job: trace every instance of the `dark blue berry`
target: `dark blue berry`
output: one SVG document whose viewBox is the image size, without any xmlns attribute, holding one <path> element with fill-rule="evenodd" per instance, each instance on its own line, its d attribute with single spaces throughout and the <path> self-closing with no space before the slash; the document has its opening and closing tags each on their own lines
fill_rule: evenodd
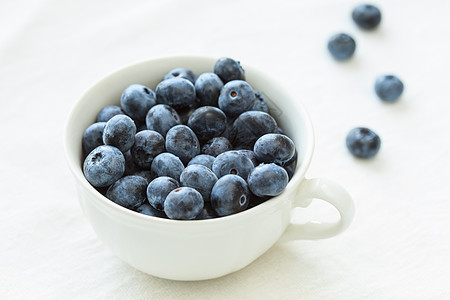
<svg viewBox="0 0 450 300">
<path fill-rule="evenodd" d="M 167 151 L 179 157 L 182 162 L 186 164 L 194 157 L 200 153 L 200 144 L 197 137 L 193 131 L 188 126 L 184 125 L 176 125 L 167 132 L 166 137 L 165 146 Z"/>
<path fill-rule="evenodd" d="M 164 138 L 166 135 L 168 130 L 174 126 L 181 124 L 181 120 L 179 115 L 176 110 L 168 105 L 162 104 L 157 104 L 150 109 L 147 114 L 146 119 L 146 123 L 147 129 L 156 131 L 160 133 Z"/>
<path fill-rule="evenodd" d="M 189 80 L 193 85 L 196 81 L 196 75 L 190 70 L 186 68 L 184 68 L 178 67 L 180 68 L 176 68 L 170 71 L 164 76 L 163 80 L 165 80 L 173 78 L 181 78 Z"/>
<path fill-rule="evenodd" d="M 98 146 L 103 145 L 103 133 L 106 122 L 98 122 L 89 126 L 85 131 L 82 137 L 82 144 L 83 152 L 85 155 L 89 153 Z"/>
<path fill-rule="evenodd" d="M 171 153 L 164 152 L 160 154 L 154 158 L 152 163 L 151 170 L 158 177 L 162 176 L 166 176 L 171 177 L 179 181 L 181 173 L 184 169 L 184 165 L 179 158 Z"/>
<path fill-rule="evenodd" d="M 106 123 L 103 134 L 103 141 L 105 145 L 110 145 L 115 147 L 124 152 L 128 151 L 133 145 L 136 132 L 136 126 L 133 120 L 129 117 L 125 115 L 117 115 L 113 117 Z"/>
<path fill-rule="evenodd" d="M 354 8 L 352 12 L 352 18 L 357 25 L 362 29 L 371 30 L 376 28 L 380 24 L 381 20 L 381 14 L 380 10 L 376 7 L 372 5 L 368 4 L 363 4 Z"/>
<path fill-rule="evenodd" d="M 148 183 L 143 177 L 131 175 L 123 177 L 117 181 L 109 187 L 106 193 L 106 197 L 111 200 L 117 204 L 129 209 L 135 210 L 143 204 L 146 200 L 146 190 Z"/>
<path fill-rule="evenodd" d="M 215 157 L 224 152 L 228 151 L 232 149 L 232 146 L 229 140 L 225 137 L 214 137 L 206 142 L 202 147 L 201 152 Z"/>
<path fill-rule="evenodd" d="M 132 84 L 124 90 L 121 96 L 120 100 L 121 106 L 125 113 L 135 120 L 144 121 L 149 110 L 152 107 L 156 104 L 156 97 L 154 92 L 149 88 L 143 85 L 137 84 Z"/>
<path fill-rule="evenodd" d="M 150 205 L 146 203 L 145 203 L 138 207 L 136 211 L 143 214 L 150 216 L 163 218 L 167 218 L 167 217 L 164 212 L 165 211 L 161 211 L 154 208 Z"/>
<path fill-rule="evenodd" d="M 256 156 L 254 152 L 255 151 L 244 149 L 240 149 L 242 150 L 236 150 L 239 151 L 241 153 L 242 153 L 248 157 L 252 162 L 254 166 L 254 167 L 258 166 L 261 162 L 257 160 Z"/>
<path fill-rule="evenodd" d="M 172 78 L 165 80 L 161 81 L 157 86 L 155 90 L 156 96 L 156 103 L 169 105 L 175 109 L 180 109 L 188 107 L 194 104 L 196 99 L 196 94 L 194 86 L 189 80 L 181 78 Z"/>
<path fill-rule="evenodd" d="M 253 107 L 252 106 L 251 110 L 258 111 L 262 111 L 268 113 L 269 113 L 269 108 L 264 98 L 259 91 L 254 91 L 255 97 L 255 99 Z"/>
<path fill-rule="evenodd" d="M 246 180 L 248 175 L 254 167 L 252 161 L 244 154 L 236 150 L 232 150 L 223 153 L 217 156 L 214 161 L 212 168 L 212 170 L 216 175 L 219 178 L 228 174 L 238 175 L 239 176 Z"/>
<path fill-rule="evenodd" d="M 248 180 L 247 180 L 250 191 L 254 194 L 259 197 L 268 196 L 276 196 L 282 193 L 286 187 L 289 180 L 288 175 L 285 169 L 278 165 L 272 163 L 270 164 L 261 164 L 252 171 L 248 177 Z"/>
<path fill-rule="evenodd" d="M 211 194 L 211 204 L 214 209 L 219 216 L 225 216 L 233 214 L 240 212 L 244 210 L 248 207 L 249 201 L 249 192 L 246 181 L 239 176 L 233 175 L 225 175 L 219 179 L 213 187 Z"/>
<path fill-rule="evenodd" d="M 400 97 L 404 90 L 404 86 L 401 80 L 397 77 L 393 75 L 382 75 L 377 78 L 375 84 L 375 91 L 378 97 L 382 100 L 388 102 L 392 102 L 396 101 Z"/>
<path fill-rule="evenodd" d="M 200 193 L 194 189 L 189 187 L 180 187 L 170 192 L 166 198 L 164 205 L 164 211 L 170 219 L 189 220 L 195 219 L 201 212 L 204 206 L 204 202 Z"/>
<path fill-rule="evenodd" d="M 218 75 L 224 84 L 233 80 L 245 80 L 245 72 L 241 65 L 239 61 L 235 61 L 233 58 L 222 57 L 215 62 L 214 69 L 214 73 Z"/>
<path fill-rule="evenodd" d="M 380 148 L 381 144 L 381 140 L 379 136 L 373 131 L 368 128 L 362 127 L 358 127 L 349 131 L 346 138 L 346 145 L 351 154 L 357 157 L 366 159 L 374 157 L 378 152 Z"/>
<path fill-rule="evenodd" d="M 153 160 L 156 156 L 165 151 L 165 141 L 162 135 L 156 131 L 148 130 L 144 130 L 139 132 L 135 136 L 135 141 L 131 149 L 131 154 L 136 165 L 143 169 L 150 169 Z"/>
<path fill-rule="evenodd" d="M 291 160 L 295 153 L 295 145 L 293 141 L 287 136 L 282 134 L 274 133 L 266 134 L 262 136 L 255 142 L 254 147 L 254 152 L 258 161 L 266 163 L 274 163 L 280 165 L 284 165 Z"/>
<path fill-rule="evenodd" d="M 196 164 L 192 164 L 194 165 L 187 166 L 181 174 L 180 177 L 180 185 L 190 187 L 195 189 L 202 195 L 204 202 L 209 202 L 212 188 L 218 179 L 216 175 L 208 168 L 202 165 Z"/>
<path fill-rule="evenodd" d="M 146 190 L 147 197 L 148 201 L 152 207 L 163 212 L 164 208 L 164 202 L 168 194 L 173 190 L 180 187 L 179 182 L 174 179 L 170 177 L 164 176 L 160 176 L 151 181 Z"/>
<path fill-rule="evenodd" d="M 246 81 L 240 80 L 234 80 L 225 84 L 220 93 L 218 101 L 218 106 L 227 116 L 232 118 L 237 116 L 244 112 L 249 110 L 253 107 L 255 100 L 255 95 L 252 88 Z"/>
<path fill-rule="evenodd" d="M 207 168 L 212 169 L 212 165 L 215 159 L 215 157 L 210 155 L 204 154 L 200 154 L 196 156 L 189 161 L 188 166 L 195 164 L 198 164 L 206 166 Z"/>
<path fill-rule="evenodd" d="M 343 33 L 333 35 L 328 42 L 328 49 L 331 54 L 335 59 L 340 60 L 346 60 L 352 57 L 354 53 L 356 48 L 356 44 L 354 39 L 350 35 Z"/>
<path fill-rule="evenodd" d="M 200 99 L 199 104 L 202 106 L 218 106 L 218 98 L 221 90 L 224 84 L 223 83 L 217 74 L 213 73 L 202 73 L 197 79 L 195 83 L 195 88 L 197 96 Z"/>
<path fill-rule="evenodd" d="M 276 120 L 272 116 L 267 113 L 259 111 L 249 111 L 243 113 L 234 121 L 231 134 L 231 141 L 234 147 L 238 149 L 248 149 L 253 150 L 254 144 L 258 138 L 265 134 L 269 133 L 273 133 L 277 131 L 278 126 Z"/>
<path fill-rule="evenodd" d="M 100 110 L 100 111 L 97 116 L 97 122 L 106 122 L 114 116 L 116 115 L 120 115 L 125 114 L 121 107 L 116 105 L 109 105 Z"/>
<path fill-rule="evenodd" d="M 221 134 L 225 131 L 227 124 L 227 118 L 224 112 L 217 107 L 209 106 L 203 106 L 196 109 L 190 116 L 188 120 L 187 124 L 194 132 L 200 140 L 208 140 Z"/>
<path fill-rule="evenodd" d="M 94 187 L 107 187 L 122 177 L 125 171 L 125 159 L 121 151 L 114 147 L 106 145 L 101 145 L 91 151 L 85 159 L 83 165 L 83 171 L 86 178 Z"/>
</svg>

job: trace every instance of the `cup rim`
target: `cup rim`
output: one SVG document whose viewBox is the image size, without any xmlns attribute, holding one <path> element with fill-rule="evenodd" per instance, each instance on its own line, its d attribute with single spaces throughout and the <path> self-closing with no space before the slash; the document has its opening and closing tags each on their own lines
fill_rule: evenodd
<svg viewBox="0 0 450 300">
<path fill-rule="evenodd" d="M 167 60 L 208 60 L 212 62 L 218 61 L 219 57 L 204 56 L 196 55 L 179 55 L 177 56 L 161 56 L 139 61 L 117 69 L 104 76 L 89 87 L 76 101 L 70 110 L 66 119 L 63 132 L 64 154 L 69 168 L 77 183 L 95 199 L 95 204 L 98 205 L 119 217 L 124 218 L 129 222 L 131 221 L 137 224 L 150 224 L 178 228 L 190 229 L 209 228 L 212 226 L 220 226 L 268 213 L 283 200 L 287 201 L 287 195 L 292 195 L 296 193 L 298 187 L 304 178 L 311 161 L 314 149 L 314 133 L 310 117 L 302 102 L 294 96 L 290 90 L 280 82 L 259 69 L 253 66 L 245 64 L 241 64 L 246 72 L 246 78 L 248 73 L 255 74 L 262 78 L 269 79 L 277 88 L 277 92 L 283 93 L 287 97 L 295 100 L 290 103 L 295 107 L 296 112 L 300 114 L 305 126 L 306 140 L 307 140 L 303 160 L 297 164 L 294 173 L 285 190 L 279 195 L 249 209 L 230 215 L 216 218 L 199 220 L 176 220 L 150 216 L 130 210 L 115 203 L 107 198 L 95 189 L 86 179 L 83 174 L 81 163 L 78 157 L 70 147 L 72 136 L 71 124 L 74 122 L 74 116 L 87 97 L 98 85 L 107 81 L 121 73 L 132 69 L 144 64 L 150 64 Z M 294 141 L 297 148 L 299 143 Z M 79 145 L 81 148 L 81 135 Z"/>
</svg>

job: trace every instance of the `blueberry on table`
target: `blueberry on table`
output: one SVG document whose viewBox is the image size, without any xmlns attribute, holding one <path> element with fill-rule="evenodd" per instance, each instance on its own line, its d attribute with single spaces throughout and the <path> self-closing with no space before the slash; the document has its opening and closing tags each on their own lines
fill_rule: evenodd
<svg viewBox="0 0 450 300">
<path fill-rule="evenodd" d="M 260 111 L 248 111 L 241 114 L 233 123 L 230 135 L 230 140 L 235 148 L 253 150 L 254 144 L 258 138 L 265 134 L 270 133 L 276 133 L 278 126 L 276 120 L 272 116 L 267 113 Z"/>
<path fill-rule="evenodd" d="M 171 79 L 172 78 L 181 78 L 189 80 L 193 85 L 196 81 L 196 75 L 190 70 L 186 68 L 179 67 L 171 70 L 164 76 L 163 80 Z"/>
<path fill-rule="evenodd" d="M 280 165 L 284 165 L 291 160 L 295 153 L 295 145 L 293 141 L 287 136 L 282 134 L 274 133 L 270 133 L 262 136 L 255 142 L 253 150 L 258 161 L 266 163 L 274 163 Z"/>
<path fill-rule="evenodd" d="M 212 188 L 218 179 L 216 175 L 208 168 L 202 165 L 196 164 L 192 164 L 194 165 L 187 166 L 181 174 L 180 177 L 180 184 L 183 186 L 190 187 L 196 189 L 202 196 L 204 202 L 209 202 Z"/>
<path fill-rule="evenodd" d="M 189 187 L 180 187 L 170 192 L 166 198 L 164 206 L 164 211 L 170 219 L 186 220 L 190 220 L 194 219 L 201 213 L 204 206 L 204 202 L 202 197 L 200 193 L 194 189 Z"/>
<path fill-rule="evenodd" d="M 164 152 L 155 157 L 152 162 L 151 171 L 156 174 L 157 177 L 164 176 L 171 177 L 179 181 L 181 173 L 184 169 L 184 166 L 180 159 L 172 153 Z"/>
<path fill-rule="evenodd" d="M 231 150 L 221 154 L 216 157 L 212 166 L 212 170 L 218 178 L 220 178 L 228 174 L 238 175 L 239 176 L 246 180 L 248 175 L 254 167 L 253 162 L 244 154 L 237 150 Z"/>
<path fill-rule="evenodd" d="M 143 85 L 139 84 L 132 84 L 125 89 L 122 94 L 120 99 L 120 103 L 123 110 L 128 115 L 132 118 L 139 121 L 144 121 L 149 110 L 152 107 L 156 104 L 156 97 L 154 92 L 149 88 Z"/>
<path fill-rule="evenodd" d="M 125 114 L 121 107 L 116 105 L 108 105 L 101 109 L 97 116 L 97 122 L 106 122 L 114 116 L 117 115 L 123 115 Z"/>
<path fill-rule="evenodd" d="M 130 175 L 121 178 L 112 184 L 108 189 L 106 193 L 106 197 L 111 200 L 117 204 L 129 209 L 135 210 L 143 204 L 146 200 L 146 190 L 148 183 L 144 178 L 140 176 Z"/>
<path fill-rule="evenodd" d="M 150 169 L 152 162 L 155 157 L 161 153 L 165 152 L 165 141 L 163 137 L 160 133 L 150 130 L 144 130 L 139 132 L 135 136 L 135 141 L 131 149 L 131 153 L 134 163 L 138 166 L 143 169 Z"/>
<path fill-rule="evenodd" d="M 155 90 L 156 96 L 156 103 L 169 105 L 175 109 L 180 109 L 188 107 L 194 104 L 196 99 L 196 94 L 194 85 L 188 80 L 183 78 L 178 78 L 176 77 L 161 81 L 157 86 Z"/>
<path fill-rule="evenodd" d="M 115 147 L 124 152 L 128 151 L 133 146 L 136 132 L 136 126 L 133 120 L 129 117 L 125 115 L 117 115 L 113 117 L 106 123 L 103 134 L 103 141 L 105 145 L 110 145 Z"/>
<path fill-rule="evenodd" d="M 346 137 L 346 145 L 351 154 L 357 157 L 366 159 L 374 157 L 378 152 L 380 148 L 381 144 L 381 140 L 379 136 L 373 131 L 368 128 L 362 127 L 358 127 L 349 131 Z"/>
<path fill-rule="evenodd" d="M 249 192 L 248 187 L 246 181 L 239 176 L 229 174 L 224 176 L 220 178 L 213 187 L 211 194 L 211 204 L 214 209 L 219 216 L 225 216 L 233 214 L 240 212 L 244 210 L 248 207 L 249 201 Z"/>
<path fill-rule="evenodd" d="M 201 153 L 207 154 L 212 156 L 215 157 L 224 152 L 228 151 L 232 149 L 232 146 L 229 140 L 225 137 L 214 137 L 206 142 L 202 147 L 201 149 Z"/>
<path fill-rule="evenodd" d="M 136 209 L 137 212 L 150 216 L 163 218 L 167 218 L 167 217 L 164 212 L 165 211 L 161 211 L 154 208 L 150 205 L 146 203 L 145 203 Z"/>
<path fill-rule="evenodd" d="M 234 80 L 245 80 L 245 72 L 239 62 L 231 58 L 223 57 L 216 61 L 214 68 L 214 73 L 218 75 L 223 82 L 224 83 Z"/>
<path fill-rule="evenodd" d="M 85 155 L 89 153 L 98 146 L 103 145 L 103 133 L 106 122 L 96 122 L 88 127 L 85 131 L 82 137 L 82 144 L 83 152 Z"/>
<path fill-rule="evenodd" d="M 289 180 L 288 174 L 284 168 L 280 166 L 273 163 L 268 164 L 261 164 L 257 167 L 253 169 L 249 176 L 247 181 L 250 191 L 255 195 L 259 197 L 268 196 L 276 196 L 282 193 L 286 187 Z"/>
<path fill-rule="evenodd" d="M 188 120 L 187 124 L 194 132 L 200 140 L 208 140 L 221 134 L 225 131 L 227 124 L 227 118 L 224 112 L 218 108 L 213 106 L 202 106 L 193 111 Z"/>
<path fill-rule="evenodd" d="M 331 54 L 335 59 L 340 60 L 346 60 L 352 57 L 355 51 L 356 47 L 356 43 L 354 39 L 349 35 L 344 33 L 340 33 L 332 36 L 328 41 L 328 49 Z"/>
<path fill-rule="evenodd" d="M 183 125 L 176 125 L 169 130 L 166 135 L 165 147 L 167 151 L 179 157 L 183 164 L 187 164 L 191 159 L 200 153 L 200 143 L 197 137 L 190 127 Z"/>
<path fill-rule="evenodd" d="M 371 30 L 376 28 L 380 24 L 381 20 L 381 12 L 376 6 L 368 4 L 364 4 L 356 6 L 352 12 L 352 18 L 357 25 L 362 29 Z"/>
<path fill-rule="evenodd" d="M 177 111 L 168 105 L 162 104 L 157 104 L 150 109 L 147 114 L 146 119 L 146 123 L 147 129 L 156 131 L 160 133 L 165 138 L 167 131 L 171 128 L 176 125 L 181 125 L 181 119 Z"/>
<path fill-rule="evenodd" d="M 121 178 L 125 171 L 125 159 L 121 151 L 114 147 L 106 145 L 101 145 L 90 152 L 85 159 L 83 165 L 83 173 L 88 182 L 95 187 L 106 187 L 112 184 L 120 178 Z"/>
<path fill-rule="evenodd" d="M 168 194 L 173 190 L 180 187 L 179 182 L 174 179 L 170 177 L 166 176 L 160 176 L 151 181 L 147 188 L 146 192 L 148 201 L 152 207 L 160 211 L 164 211 L 164 202 Z"/>
<path fill-rule="evenodd" d="M 234 80 L 225 84 L 222 89 L 219 96 L 218 101 L 218 106 L 227 116 L 232 118 L 237 116 L 246 111 L 250 110 L 253 106 L 256 98 L 254 92 L 252 88 L 246 81 L 240 80 Z"/>
<path fill-rule="evenodd" d="M 375 84 L 375 91 L 378 97 L 382 100 L 388 102 L 392 102 L 396 101 L 400 97 L 404 90 L 404 86 L 401 80 L 397 77 L 393 75 L 382 75 L 377 78 Z"/>
<path fill-rule="evenodd" d="M 213 73 L 202 73 L 195 82 L 195 88 L 197 96 L 200 99 L 199 104 L 202 106 L 218 106 L 218 98 L 221 90 L 224 84 L 217 74 Z"/>
<path fill-rule="evenodd" d="M 194 164 L 198 164 L 203 165 L 211 170 L 212 170 L 212 165 L 215 159 L 215 157 L 207 154 L 199 154 L 191 159 L 188 164 L 187 166 L 193 165 Z"/>
</svg>

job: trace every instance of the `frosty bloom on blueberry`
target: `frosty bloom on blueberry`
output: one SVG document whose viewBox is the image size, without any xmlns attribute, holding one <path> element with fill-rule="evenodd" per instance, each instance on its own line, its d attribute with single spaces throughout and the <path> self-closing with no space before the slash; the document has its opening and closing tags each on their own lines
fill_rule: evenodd
<svg viewBox="0 0 450 300">
<path fill-rule="evenodd" d="M 295 170 L 297 157 L 294 143 L 279 126 L 271 114 L 265 98 L 246 81 L 244 70 L 238 61 L 225 57 L 218 60 L 211 71 L 197 75 L 191 70 L 181 66 L 168 71 L 154 89 L 141 84 L 129 84 L 116 99 L 116 104 L 103 107 L 99 112 L 95 121 L 87 127 L 81 139 L 84 159 L 82 166 L 85 177 L 90 184 L 98 189 L 110 200 L 118 205 L 148 216 L 181 220 L 202 220 L 228 216 L 258 205 L 283 192 Z"/>
</svg>

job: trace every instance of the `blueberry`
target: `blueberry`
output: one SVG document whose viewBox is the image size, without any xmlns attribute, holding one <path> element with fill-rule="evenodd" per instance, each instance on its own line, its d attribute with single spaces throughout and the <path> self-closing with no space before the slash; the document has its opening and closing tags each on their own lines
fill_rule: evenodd
<svg viewBox="0 0 450 300">
<path fill-rule="evenodd" d="M 211 190 L 214 185 L 218 179 L 216 175 L 208 168 L 202 165 L 196 164 L 192 164 L 194 165 L 187 166 L 181 174 L 180 177 L 180 185 L 190 187 L 195 189 L 201 194 L 204 201 L 209 203 L 210 199 Z"/>
<path fill-rule="evenodd" d="M 180 159 L 176 156 L 170 153 L 164 152 L 155 157 L 152 162 L 151 171 L 156 174 L 157 177 L 164 176 L 172 177 L 178 181 L 183 170 L 184 170 L 184 166 Z"/>
<path fill-rule="evenodd" d="M 269 113 L 269 108 L 264 98 L 259 91 L 254 91 L 255 97 L 255 99 L 253 107 L 252 106 L 251 110 L 258 111 L 262 111 L 268 113 Z"/>
<path fill-rule="evenodd" d="M 380 24 L 381 20 L 381 14 L 380 10 L 376 7 L 372 5 L 368 4 L 364 4 L 356 6 L 352 12 L 352 18 L 357 25 L 362 29 L 371 30 L 376 28 Z"/>
<path fill-rule="evenodd" d="M 195 219 L 197 220 L 201 220 L 217 218 L 218 216 L 214 209 L 213 208 L 210 202 L 206 202 L 205 204 L 204 202 L 204 206 L 201 212 Z"/>
<path fill-rule="evenodd" d="M 136 211 L 143 214 L 150 216 L 163 218 L 167 218 L 167 217 L 163 211 L 158 210 L 154 208 L 150 205 L 146 203 L 145 203 L 138 207 Z"/>
<path fill-rule="evenodd" d="M 254 167 L 258 166 L 261 162 L 257 160 L 255 153 L 251 150 L 242 149 L 237 151 L 247 156 L 252 162 L 254 166 Z"/>
<path fill-rule="evenodd" d="M 239 61 L 235 61 L 233 58 L 222 57 L 215 62 L 214 69 L 214 73 L 218 75 L 223 82 L 224 83 L 234 80 L 245 80 L 245 71 L 241 66 Z"/>
<path fill-rule="evenodd" d="M 357 157 L 366 159 L 374 157 L 378 152 L 380 148 L 381 144 L 381 140 L 379 136 L 373 131 L 367 128 L 363 127 L 358 127 L 349 131 L 346 138 L 346 145 L 351 154 Z"/>
<path fill-rule="evenodd" d="M 246 81 L 240 80 L 234 80 L 225 84 L 222 89 L 219 96 L 218 101 L 218 106 L 227 116 L 232 118 L 237 116 L 253 107 L 255 100 L 255 95 L 252 88 Z"/>
<path fill-rule="evenodd" d="M 166 198 L 164 206 L 164 211 L 170 219 L 189 220 L 195 219 L 201 212 L 204 206 L 204 202 L 200 193 L 194 189 L 189 187 L 180 187 L 170 192 Z"/>
<path fill-rule="evenodd" d="M 225 131 L 227 124 L 227 118 L 224 112 L 217 107 L 209 106 L 203 106 L 196 109 L 190 116 L 188 120 L 187 124 L 194 132 L 200 140 L 208 140 L 221 134 Z"/>
<path fill-rule="evenodd" d="M 167 131 L 171 128 L 176 125 L 181 125 L 181 120 L 179 114 L 173 108 L 168 105 L 162 104 L 157 104 L 150 109 L 147 114 L 146 119 L 146 123 L 147 129 L 156 131 L 160 133 L 165 138 Z"/>
<path fill-rule="evenodd" d="M 294 155 L 295 153 L 295 145 L 293 141 L 287 136 L 282 134 L 274 133 L 266 134 L 262 136 L 255 142 L 254 147 L 254 152 L 258 161 L 266 163 L 273 163 L 284 166 Z"/>
<path fill-rule="evenodd" d="M 258 138 L 265 134 L 269 133 L 273 133 L 277 131 L 278 126 L 276 120 L 272 116 L 267 113 L 259 111 L 249 111 L 241 114 L 234 122 L 232 128 L 231 137 L 231 141 L 234 147 L 240 149 L 246 149 L 253 150 L 254 144 Z"/>
<path fill-rule="evenodd" d="M 157 86 L 155 91 L 156 95 L 156 104 L 166 104 L 176 109 L 180 109 L 188 107 L 194 104 L 196 99 L 196 94 L 194 85 L 190 81 L 186 79 L 176 77 L 161 81 Z"/>
<path fill-rule="evenodd" d="M 89 153 L 98 146 L 103 145 L 103 133 L 106 122 L 98 122 L 89 126 L 85 131 L 82 137 L 82 144 L 83 152 L 85 155 Z"/>
<path fill-rule="evenodd" d="M 382 75 L 377 78 L 375 84 L 375 91 L 378 97 L 382 100 L 388 102 L 392 102 L 396 101 L 400 97 L 404 90 L 404 86 L 401 80 L 397 77 L 393 75 Z"/>
<path fill-rule="evenodd" d="M 163 80 L 165 80 L 173 78 L 181 78 L 189 80 L 193 85 L 196 81 L 196 75 L 190 70 L 186 68 L 182 68 L 180 67 L 181 68 L 176 68 L 170 71 L 164 76 Z"/>
<path fill-rule="evenodd" d="M 122 94 L 120 100 L 121 106 L 124 111 L 128 115 L 132 118 L 139 121 L 144 121 L 148 112 L 150 108 L 156 104 L 156 97 L 154 92 L 149 88 L 143 85 L 137 84 L 132 84 L 125 89 Z"/>
<path fill-rule="evenodd" d="M 188 166 L 195 164 L 198 164 L 206 166 L 207 168 L 212 169 L 212 165 L 215 159 L 215 157 L 210 155 L 204 154 L 200 154 L 196 156 L 189 161 Z"/>
<path fill-rule="evenodd" d="M 165 151 L 165 141 L 163 137 L 160 133 L 150 130 L 144 130 L 139 132 L 135 136 L 135 141 L 131 149 L 131 154 L 135 164 L 143 169 L 150 169 L 153 160 L 156 156 Z"/>
<path fill-rule="evenodd" d="M 130 175 L 121 178 L 111 185 L 107 190 L 106 197 L 111 200 L 117 204 L 129 209 L 135 210 L 143 204 L 146 200 L 146 189 L 148 184 L 146 180 L 140 176 L 136 176 Z"/>
<path fill-rule="evenodd" d="M 83 165 L 83 171 L 86 178 L 94 187 L 107 187 L 123 176 L 125 169 L 125 159 L 120 150 L 114 147 L 106 145 L 101 145 L 91 151 L 85 159 Z"/>
<path fill-rule="evenodd" d="M 350 35 L 343 33 L 333 35 L 328 42 L 328 49 L 331 54 L 335 59 L 340 60 L 346 60 L 352 57 L 354 53 L 356 48 L 356 44 L 354 39 Z"/>
<path fill-rule="evenodd" d="M 106 123 L 103 134 L 103 141 L 105 145 L 110 145 L 118 148 L 120 151 L 125 152 L 129 150 L 133 145 L 136 132 L 136 126 L 132 119 L 125 115 L 117 115 L 113 117 Z"/>
<path fill-rule="evenodd" d="M 249 192 L 246 181 L 239 176 L 229 174 L 224 176 L 220 178 L 213 187 L 211 194 L 211 204 L 214 209 L 219 216 L 225 216 L 233 214 L 240 212 L 244 210 L 248 207 L 249 201 Z"/>
<path fill-rule="evenodd" d="M 252 161 L 244 154 L 236 150 L 232 150 L 223 153 L 217 156 L 214 161 L 212 168 L 212 170 L 216 175 L 219 178 L 228 174 L 238 175 L 239 176 L 246 180 L 248 175 L 254 167 Z"/>
<path fill-rule="evenodd" d="M 179 182 L 174 179 L 170 177 L 164 176 L 160 176 L 162 177 L 158 177 L 151 181 L 147 188 L 146 192 L 148 201 L 152 207 L 160 211 L 164 211 L 164 202 L 168 194 L 173 190 L 180 187 Z"/>
<path fill-rule="evenodd" d="M 228 151 L 232 149 L 232 146 L 229 140 L 225 137 L 214 137 L 206 142 L 202 147 L 201 149 L 201 153 L 207 154 L 215 157 L 224 152 Z"/>
<path fill-rule="evenodd" d="M 189 127 L 185 125 L 176 125 L 169 130 L 166 135 L 166 139 L 165 144 L 167 151 L 179 157 L 182 162 L 186 164 L 194 157 L 200 153 L 200 144 L 197 137 L 193 131 Z"/>
<path fill-rule="evenodd" d="M 106 122 L 114 116 L 117 115 L 121 115 L 125 114 L 121 107 L 116 105 L 108 105 L 110 106 L 105 106 L 105 107 L 101 109 L 97 116 L 97 122 Z"/>
<path fill-rule="evenodd" d="M 273 163 L 268 164 L 261 164 L 252 171 L 248 177 L 248 180 L 247 180 L 250 191 L 254 194 L 259 197 L 268 196 L 276 196 L 282 193 L 286 187 L 288 182 L 288 174 L 284 168 L 280 166 Z"/>
<path fill-rule="evenodd" d="M 202 73 L 197 79 L 195 83 L 195 88 L 198 99 L 199 98 L 201 106 L 218 106 L 218 98 L 221 90 L 224 84 L 223 83 L 217 74 L 213 73 Z"/>
</svg>

